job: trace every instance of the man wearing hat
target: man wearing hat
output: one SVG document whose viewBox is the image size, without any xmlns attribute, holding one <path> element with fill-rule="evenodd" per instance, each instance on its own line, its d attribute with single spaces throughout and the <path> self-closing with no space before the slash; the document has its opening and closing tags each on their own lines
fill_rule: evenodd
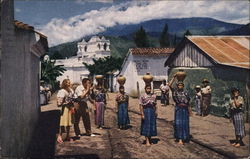
<svg viewBox="0 0 250 159">
<path fill-rule="evenodd" d="M 209 114 L 209 110 L 211 102 L 211 90 L 212 92 L 210 85 L 209 87 L 209 83 L 208 79 L 203 79 L 202 83 L 203 85 L 203 87 L 201 89 L 202 98 L 201 107 L 201 112 L 202 116 L 207 116 Z"/>
</svg>

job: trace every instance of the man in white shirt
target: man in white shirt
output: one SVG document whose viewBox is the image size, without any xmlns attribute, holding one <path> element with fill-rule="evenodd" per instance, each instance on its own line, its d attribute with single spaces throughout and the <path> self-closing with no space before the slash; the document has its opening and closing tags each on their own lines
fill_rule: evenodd
<svg viewBox="0 0 250 159">
<path fill-rule="evenodd" d="M 201 109 L 202 107 L 201 111 L 202 109 L 202 116 L 207 116 L 209 113 L 209 111 L 211 103 L 211 92 L 212 90 L 210 86 L 209 87 L 209 83 L 208 79 L 204 79 L 203 82 L 202 80 L 203 86 L 201 90 L 202 98 Z"/>
<path fill-rule="evenodd" d="M 168 105 L 169 103 L 169 87 L 167 83 L 166 84 L 166 80 L 163 80 L 163 82 L 160 86 L 161 94 L 161 105 L 164 106 Z"/>
<path fill-rule="evenodd" d="M 82 85 L 80 85 L 76 88 L 75 93 L 76 98 L 77 96 L 77 101 L 78 101 L 75 108 L 76 110 L 75 115 L 74 128 L 76 136 L 80 137 L 79 136 L 81 135 L 79 125 L 80 119 L 82 116 L 82 118 L 84 125 L 86 133 L 86 135 L 91 136 L 95 136 L 91 131 L 91 124 L 90 120 L 89 111 L 87 103 L 88 100 L 90 100 L 89 98 L 90 94 L 90 90 L 91 86 L 90 81 L 88 78 L 84 78 L 82 81 Z"/>
</svg>

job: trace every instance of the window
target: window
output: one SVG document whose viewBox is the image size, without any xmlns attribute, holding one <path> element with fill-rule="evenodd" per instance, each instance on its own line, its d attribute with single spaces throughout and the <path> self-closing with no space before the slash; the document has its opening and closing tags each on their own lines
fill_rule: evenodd
<svg viewBox="0 0 250 159">
<path fill-rule="evenodd" d="M 159 89 L 161 84 L 162 84 L 162 81 L 153 81 L 153 89 Z"/>
<path fill-rule="evenodd" d="M 107 48 L 107 43 L 104 43 L 104 50 L 108 49 Z"/>
<path fill-rule="evenodd" d="M 138 71 L 144 69 L 148 69 L 148 60 L 136 60 L 134 61 L 136 65 L 136 68 Z"/>
<path fill-rule="evenodd" d="M 98 43 L 97 47 L 99 48 L 99 51 L 101 47 L 99 43 Z"/>
<path fill-rule="evenodd" d="M 84 49 L 85 52 L 87 52 L 87 46 L 85 46 Z"/>
</svg>

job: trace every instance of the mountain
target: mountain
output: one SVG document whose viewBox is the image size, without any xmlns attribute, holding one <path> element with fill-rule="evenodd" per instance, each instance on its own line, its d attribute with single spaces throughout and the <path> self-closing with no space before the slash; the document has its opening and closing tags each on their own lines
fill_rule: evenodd
<svg viewBox="0 0 250 159">
<path fill-rule="evenodd" d="M 109 28 L 104 32 L 99 35 L 118 36 L 127 36 L 132 34 L 141 27 L 142 25 L 146 32 L 149 32 L 154 33 L 155 37 L 159 37 L 160 34 L 163 29 L 165 24 L 168 24 L 169 32 L 171 34 L 175 34 L 180 37 L 184 34 L 186 30 L 188 30 L 194 35 L 215 35 L 220 33 L 226 31 L 237 29 L 243 26 L 244 25 L 229 23 L 223 22 L 215 19 L 209 18 L 202 18 L 196 17 L 198 18 L 184 18 L 168 19 L 164 19 L 152 20 L 144 22 L 140 24 L 120 25 L 115 26 L 111 28 Z"/>
<path fill-rule="evenodd" d="M 106 31 L 99 34 L 97 34 L 101 36 L 105 35 L 104 36 L 111 41 L 111 55 L 115 57 L 119 57 L 124 58 L 127 53 L 129 48 L 136 47 L 133 38 L 134 34 L 142 25 L 147 33 L 151 48 L 152 47 L 160 47 L 159 42 L 159 38 L 162 31 L 165 25 L 168 24 L 169 36 L 170 41 L 173 45 L 174 35 L 177 35 L 176 40 L 177 43 L 182 39 L 186 30 L 190 31 L 192 35 L 249 35 L 249 24 L 247 25 L 236 24 L 228 23 L 217 20 L 210 18 L 180 18 L 178 19 L 166 19 L 152 20 L 144 22 L 140 24 L 120 25 L 107 29 Z M 76 55 L 77 49 L 77 42 L 82 41 L 80 40 L 62 44 L 50 48 L 50 49 L 48 54 L 54 58 L 58 59 L 72 56 Z M 85 37 L 84 38 L 87 42 L 91 36 Z"/>
<path fill-rule="evenodd" d="M 248 35 L 249 37 L 250 33 L 250 23 L 247 24 L 237 29 L 232 30 L 228 31 L 226 31 L 219 34 L 221 35 Z"/>
</svg>

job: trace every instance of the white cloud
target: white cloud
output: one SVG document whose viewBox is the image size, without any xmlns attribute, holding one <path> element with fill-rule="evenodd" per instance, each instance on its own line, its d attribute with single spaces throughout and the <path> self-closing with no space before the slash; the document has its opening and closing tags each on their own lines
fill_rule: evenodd
<svg viewBox="0 0 250 159">
<path fill-rule="evenodd" d="M 49 42 L 51 46 L 58 44 L 75 40 L 80 39 L 81 37 L 102 32 L 108 27 L 112 27 L 118 24 L 134 24 L 153 19 L 170 18 L 200 17 L 210 17 L 229 22 L 235 22 L 244 24 L 249 22 L 249 1 L 153 1 L 147 2 L 145 1 L 141 2 L 131 1 L 133 2 L 128 2 L 117 5 L 114 5 L 108 8 L 103 8 L 99 10 L 93 10 L 84 14 L 72 17 L 68 19 L 52 19 L 49 23 L 42 27 L 41 32 L 48 36 Z"/>
<path fill-rule="evenodd" d="M 115 1 L 111 0 L 76 0 L 77 5 L 78 4 L 82 4 L 83 5 L 87 2 L 93 2 L 106 3 L 112 3 Z"/>
</svg>

